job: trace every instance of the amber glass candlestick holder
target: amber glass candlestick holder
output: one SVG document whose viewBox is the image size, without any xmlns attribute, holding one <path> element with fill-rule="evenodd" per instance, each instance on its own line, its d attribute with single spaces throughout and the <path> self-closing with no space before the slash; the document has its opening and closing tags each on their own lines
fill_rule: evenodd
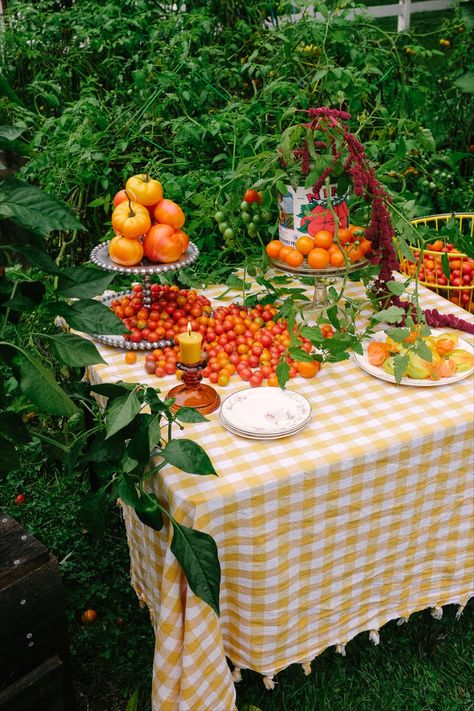
<svg viewBox="0 0 474 711">
<path fill-rule="evenodd" d="M 220 404 L 220 396 L 211 386 L 201 383 L 202 377 L 202 369 L 206 366 L 206 361 L 202 360 L 193 364 L 185 364 L 178 361 L 176 365 L 178 369 L 182 371 L 182 384 L 176 386 L 171 389 L 167 395 L 168 398 L 174 398 L 175 402 L 171 407 L 171 411 L 175 412 L 182 407 L 191 407 L 196 409 L 202 414 L 207 414 L 212 412 L 218 408 Z"/>
</svg>

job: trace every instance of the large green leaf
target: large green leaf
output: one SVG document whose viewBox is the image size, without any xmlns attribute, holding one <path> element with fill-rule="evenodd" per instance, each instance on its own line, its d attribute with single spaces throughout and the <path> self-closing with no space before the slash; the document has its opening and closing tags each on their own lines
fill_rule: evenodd
<svg viewBox="0 0 474 711">
<path fill-rule="evenodd" d="M 120 459 L 125 449 L 125 442 L 121 434 L 106 440 L 106 435 L 104 432 L 100 432 L 93 440 L 83 458 L 84 461 L 99 462 L 103 462 Z"/>
<path fill-rule="evenodd" d="M 140 412 L 141 404 L 136 392 L 133 391 L 125 395 L 112 400 L 108 405 L 106 411 L 106 439 L 108 439 L 120 430 L 127 426 L 136 416 Z"/>
<path fill-rule="evenodd" d="M 35 405 L 40 411 L 56 415 L 69 416 L 79 411 L 77 407 L 71 399 L 62 389 L 56 380 L 52 371 L 44 366 L 36 357 L 25 351 L 23 351 L 15 357 L 15 361 L 19 369 L 20 377 L 20 386 L 23 392 Z"/>
<path fill-rule="evenodd" d="M 135 484 L 131 477 L 126 474 L 122 474 L 120 477 L 119 490 L 119 496 L 125 504 L 134 508 L 138 505 L 139 497 L 136 489 Z"/>
<path fill-rule="evenodd" d="M 209 457 L 205 451 L 200 445 L 193 441 L 188 439 L 172 439 L 159 454 L 167 461 L 167 462 L 184 471 L 189 473 L 203 475 L 217 475 L 215 470 Z"/>
<path fill-rule="evenodd" d="M 58 294 L 65 297 L 86 298 L 90 298 L 102 293 L 107 288 L 114 278 L 114 273 L 109 273 L 94 267 L 79 267 L 65 270 L 60 278 L 57 291 Z"/>
<path fill-rule="evenodd" d="M 49 303 L 47 309 L 53 315 L 58 315 L 63 317 L 71 328 L 87 333 L 96 334 L 121 335 L 128 330 L 123 322 L 106 306 L 98 301 L 91 299 L 82 299 L 69 304 L 58 301 Z"/>
<path fill-rule="evenodd" d="M 0 219 L 7 218 L 27 229 L 39 234 L 44 235 L 54 230 L 77 230 L 84 229 L 82 225 L 71 213 L 68 209 L 48 194 L 33 186 L 15 179 L 9 179 L 0 183 Z"/>
<path fill-rule="evenodd" d="M 105 397 L 115 397 L 120 396 L 124 394 L 133 390 L 138 385 L 135 383 L 129 383 L 121 381 L 115 383 L 105 383 L 95 384 L 90 386 L 91 391 L 97 394 L 101 395 Z"/>
<path fill-rule="evenodd" d="M 191 423 L 207 422 L 209 420 L 197 410 L 194 408 L 185 407 L 181 407 L 176 414 L 176 419 L 180 421 L 180 422 Z"/>
<path fill-rule="evenodd" d="M 206 533 L 189 528 L 171 519 L 174 532 L 171 544 L 171 550 L 180 564 L 186 576 L 189 586 L 194 593 L 211 607 L 219 617 L 219 596 L 221 573 L 216 543 L 212 537 Z"/>
<path fill-rule="evenodd" d="M 82 367 L 105 362 L 94 344 L 89 340 L 71 333 L 61 333 L 56 335 L 40 334 L 48 340 L 50 349 L 55 356 L 63 363 L 72 367 Z"/>
<path fill-rule="evenodd" d="M 29 263 L 39 268 L 49 274 L 59 275 L 63 272 L 50 257 L 47 253 L 40 248 L 29 244 L 28 245 L 20 244 L 12 244 L 10 245 L 2 245 L 2 249 L 7 249 L 20 254 L 26 258 Z"/>
</svg>

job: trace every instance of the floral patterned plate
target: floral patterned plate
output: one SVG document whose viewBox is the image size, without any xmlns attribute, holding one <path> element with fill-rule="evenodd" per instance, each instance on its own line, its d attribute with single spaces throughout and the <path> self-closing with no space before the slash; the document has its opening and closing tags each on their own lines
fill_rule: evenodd
<svg viewBox="0 0 474 711">
<path fill-rule="evenodd" d="M 258 387 L 245 389 L 229 395 L 223 402 L 220 411 L 221 421 L 224 426 L 228 425 L 234 432 L 264 438 L 291 434 L 306 425 L 311 415 L 311 406 L 308 400 L 302 395 L 296 392 L 278 388 Z"/>
</svg>

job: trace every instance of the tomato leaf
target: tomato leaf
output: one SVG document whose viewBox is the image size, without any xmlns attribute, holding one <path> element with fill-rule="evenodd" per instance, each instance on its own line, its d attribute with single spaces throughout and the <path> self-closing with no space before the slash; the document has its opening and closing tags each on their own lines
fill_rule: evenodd
<svg viewBox="0 0 474 711">
<path fill-rule="evenodd" d="M 448 280 L 449 281 L 451 273 L 450 267 L 450 263 L 448 255 L 448 253 L 444 252 L 441 255 L 441 262 L 442 270 L 444 275 Z"/>
<path fill-rule="evenodd" d="M 167 443 L 164 449 L 160 452 L 160 456 L 170 464 L 188 473 L 202 475 L 213 475 L 218 476 L 209 457 L 205 451 L 200 445 L 193 441 L 188 439 L 173 439 Z"/>
<path fill-rule="evenodd" d="M 138 505 L 139 497 L 134 483 L 132 479 L 129 475 L 125 474 L 121 474 L 120 478 L 119 487 L 119 496 L 125 504 L 134 508 Z"/>
<path fill-rule="evenodd" d="M 78 408 L 71 399 L 62 389 L 56 380 L 52 371 L 44 366 L 36 357 L 25 351 L 23 351 L 15 357 L 15 362 L 19 369 L 20 376 L 19 379 L 21 388 L 23 392 L 36 406 L 40 411 L 52 414 L 68 416 L 78 412 Z"/>
<path fill-rule="evenodd" d="M 70 327 L 82 332 L 94 334 L 121 335 L 128 331 L 123 322 L 106 306 L 98 301 L 91 299 L 81 299 L 69 304 L 64 302 L 56 301 L 49 303 L 47 307 L 49 312 L 54 315 L 62 316 L 66 321 Z"/>
<path fill-rule="evenodd" d="M 284 389 L 289 378 L 290 366 L 286 361 L 281 360 L 276 367 L 276 373 L 278 381 L 280 388 Z"/>
<path fill-rule="evenodd" d="M 220 613 L 219 606 L 219 595 L 221 572 L 216 543 L 212 537 L 206 533 L 189 528 L 171 519 L 173 530 L 173 536 L 171 544 L 171 550 L 180 564 L 186 576 L 188 584 L 192 591 L 196 595 L 210 606 L 218 617 Z"/>
<path fill-rule="evenodd" d="M 134 419 L 141 409 L 141 403 L 135 390 L 120 397 L 113 399 L 108 405 L 106 411 L 106 439 L 110 438 L 117 432 L 127 426 Z"/>
<path fill-rule="evenodd" d="M 72 367 L 82 367 L 105 362 L 94 344 L 89 340 L 71 333 L 62 333 L 57 335 L 41 334 L 41 336 L 49 341 L 50 349 L 55 356 L 63 363 Z"/>
<path fill-rule="evenodd" d="M 395 295 L 400 296 L 404 293 L 406 286 L 407 285 L 403 282 L 393 281 L 389 281 L 385 284 L 390 292 Z"/>
<path fill-rule="evenodd" d="M 392 306 L 390 308 L 382 310 L 372 315 L 372 319 L 379 322 L 396 323 L 400 321 L 405 314 L 404 308 Z"/>
<path fill-rule="evenodd" d="M 57 292 L 60 295 L 65 297 L 86 298 L 92 297 L 102 293 L 110 284 L 113 280 L 115 275 L 93 267 L 77 267 L 72 269 L 64 270 L 59 280 Z"/>
<path fill-rule="evenodd" d="M 401 382 L 409 363 L 409 356 L 406 354 L 396 354 L 393 359 L 394 372 L 394 376 L 397 384 Z"/>
<path fill-rule="evenodd" d="M 40 248 L 30 244 L 26 245 L 16 243 L 11 245 L 2 245 L 2 249 L 10 250 L 23 255 L 29 263 L 39 268 L 48 274 L 61 275 L 62 271 L 49 256 L 47 253 Z"/>
</svg>

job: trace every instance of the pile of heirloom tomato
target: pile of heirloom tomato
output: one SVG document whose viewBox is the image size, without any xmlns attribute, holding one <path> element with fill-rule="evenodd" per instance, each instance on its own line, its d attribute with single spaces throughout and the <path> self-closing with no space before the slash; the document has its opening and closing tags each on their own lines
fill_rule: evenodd
<svg viewBox="0 0 474 711">
<path fill-rule="evenodd" d="M 150 351 L 146 354 L 145 367 L 146 372 L 161 377 L 175 373 L 179 356 L 177 335 L 187 331 L 189 322 L 192 331 L 200 332 L 203 337 L 203 349 L 207 356 L 207 363 L 201 375 L 217 385 L 226 386 L 234 373 L 254 387 L 264 384 L 278 386 L 276 368 L 281 359 L 285 358 L 289 366 L 289 378 L 299 375 L 309 379 L 319 372 L 321 365 L 317 361 L 298 362 L 285 354 L 290 343 L 290 334 L 285 321 L 277 318 L 277 308 L 273 305 L 258 304 L 252 308 L 236 304 L 217 307 L 213 312 L 209 299 L 195 290 L 156 284 L 151 284 L 152 302 L 150 308 L 143 304 L 142 285 L 134 284 L 130 296 L 115 299 L 111 304 L 112 311 L 123 320 L 130 332 L 125 338 L 136 343 L 144 341 L 154 343 L 166 339 L 170 344 Z M 299 338 L 300 346 L 309 353 L 313 350 L 309 339 Z M 322 330 L 325 337 L 330 337 L 334 334 L 331 326 L 324 326 Z M 137 356 L 131 353 L 134 357 L 127 362 L 134 362 Z"/>
</svg>

